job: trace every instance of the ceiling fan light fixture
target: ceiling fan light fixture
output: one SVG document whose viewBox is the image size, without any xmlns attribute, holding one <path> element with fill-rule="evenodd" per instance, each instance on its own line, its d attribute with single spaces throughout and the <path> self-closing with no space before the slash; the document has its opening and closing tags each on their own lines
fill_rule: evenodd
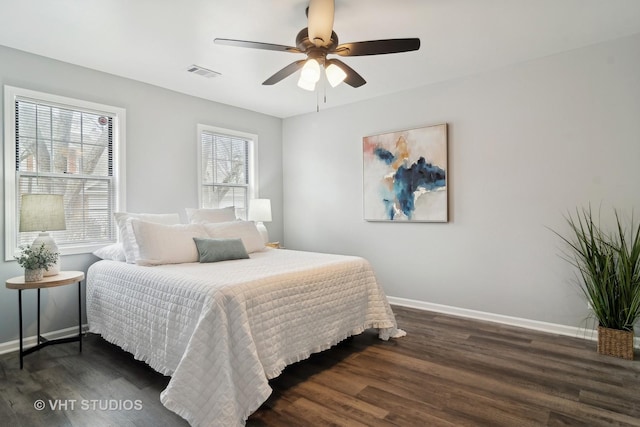
<svg viewBox="0 0 640 427">
<path fill-rule="evenodd" d="M 327 55 L 338 55 L 343 57 L 360 56 L 382 55 L 415 51 L 420 48 L 420 38 L 403 38 L 372 40 L 339 44 L 338 37 L 333 30 L 333 25 L 335 13 L 335 0 L 306 0 L 310 3 L 307 9 L 307 20 L 308 26 L 299 31 L 296 37 L 295 47 L 283 45 L 251 41 L 217 38 L 213 41 L 218 44 L 248 48 L 301 54 L 305 54 L 306 58 L 295 61 L 281 69 L 264 81 L 262 85 L 273 85 L 301 70 L 298 86 L 307 90 L 314 90 L 320 78 L 323 68 L 328 82 L 334 87 L 343 82 L 354 88 L 360 88 L 367 81 L 348 65 L 338 59 L 327 59 Z"/>
<path fill-rule="evenodd" d="M 319 81 L 320 77 L 320 66 L 316 59 L 311 58 L 307 60 L 301 71 L 301 79 L 314 84 Z"/>
<path fill-rule="evenodd" d="M 317 46 L 326 46 L 330 43 L 334 20 L 334 0 L 310 0 L 308 10 L 308 20 L 309 40 Z"/>
<path fill-rule="evenodd" d="M 300 78 L 298 81 L 297 86 L 305 90 L 311 91 L 315 91 L 316 82 L 305 80 L 301 74 Z"/>
<path fill-rule="evenodd" d="M 347 76 L 346 72 L 341 68 L 335 64 L 331 63 L 326 69 L 326 76 L 328 81 L 333 88 L 337 86 L 344 81 Z"/>
</svg>

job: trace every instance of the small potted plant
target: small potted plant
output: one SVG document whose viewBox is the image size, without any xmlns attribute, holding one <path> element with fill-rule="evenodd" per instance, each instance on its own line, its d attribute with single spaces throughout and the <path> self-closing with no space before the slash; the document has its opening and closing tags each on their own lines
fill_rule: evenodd
<svg viewBox="0 0 640 427">
<path fill-rule="evenodd" d="M 42 280 L 45 270 L 47 270 L 58 261 L 59 252 L 51 252 L 43 243 L 39 246 L 35 247 L 28 245 L 20 246 L 21 254 L 15 257 L 19 265 L 25 269 L 25 282 L 34 282 Z"/>
</svg>

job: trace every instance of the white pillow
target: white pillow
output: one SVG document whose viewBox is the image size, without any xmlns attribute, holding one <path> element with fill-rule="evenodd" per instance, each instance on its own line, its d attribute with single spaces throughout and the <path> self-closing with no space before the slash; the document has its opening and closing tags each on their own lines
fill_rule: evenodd
<svg viewBox="0 0 640 427">
<path fill-rule="evenodd" d="M 204 227 L 210 238 L 240 238 L 242 241 L 248 253 L 250 253 L 262 250 L 265 246 L 264 241 L 253 221 L 231 221 L 233 222 L 215 223 L 204 224 Z"/>
<path fill-rule="evenodd" d="M 137 244 L 129 221 L 134 218 L 149 222 L 165 224 L 180 224 L 180 219 L 179 214 L 161 214 L 133 213 L 119 212 L 114 214 L 119 233 L 119 239 L 122 244 L 125 254 L 125 259 L 127 263 L 135 263 L 137 247 Z"/>
<path fill-rule="evenodd" d="M 227 222 L 236 220 L 235 207 L 231 206 L 231 207 L 216 209 L 200 209 L 186 208 L 187 219 L 189 223 L 214 223 Z"/>
<path fill-rule="evenodd" d="M 167 225 L 143 221 L 131 218 L 130 222 L 133 229 L 138 247 L 138 252 L 135 263 L 139 265 L 154 265 L 198 262 L 198 252 L 193 237 L 205 238 L 209 237 L 202 224 L 183 224 Z"/>
<path fill-rule="evenodd" d="M 93 254 L 101 259 L 117 261 L 125 262 L 126 260 L 125 252 L 121 243 L 115 243 L 100 248 L 94 251 Z"/>
</svg>

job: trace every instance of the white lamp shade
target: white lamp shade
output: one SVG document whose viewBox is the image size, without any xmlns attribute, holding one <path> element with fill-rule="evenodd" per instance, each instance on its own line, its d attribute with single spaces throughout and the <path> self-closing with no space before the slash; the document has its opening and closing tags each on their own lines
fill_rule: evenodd
<svg viewBox="0 0 640 427">
<path fill-rule="evenodd" d="M 43 194 L 23 194 L 21 201 L 20 219 L 19 230 L 21 232 L 66 230 L 63 195 Z"/>
<path fill-rule="evenodd" d="M 37 247 L 43 244 L 51 252 L 60 252 L 54 240 L 46 231 L 65 230 L 66 226 L 64 207 L 64 200 L 62 195 L 44 194 L 23 194 L 21 200 L 20 219 L 19 232 L 25 232 L 40 231 L 38 237 L 33 241 L 32 246 Z M 44 272 L 44 276 L 51 276 L 60 273 L 60 257 L 57 262 Z"/>
<path fill-rule="evenodd" d="M 272 221 L 271 206 L 270 199 L 251 199 L 249 206 L 248 220 L 253 221 L 264 222 L 268 222 Z"/>
</svg>

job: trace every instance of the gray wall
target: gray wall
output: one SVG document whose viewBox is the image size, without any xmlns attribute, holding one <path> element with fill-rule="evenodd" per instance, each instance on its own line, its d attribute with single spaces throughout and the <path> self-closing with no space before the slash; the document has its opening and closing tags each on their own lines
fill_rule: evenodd
<svg viewBox="0 0 640 427">
<path fill-rule="evenodd" d="M 200 123 L 257 134 L 259 138 L 258 148 L 260 197 L 271 198 L 274 222 L 267 224 L 271 240 L 283 240 L 282 211 L 282 121 L 277 118 L 181 94 L 153 86 L 30 54 L 0 46 L 0 85 L 9 85 L 126 108 L 127 113 L 126 144 L 126 209 L 131 212 L 178 212 L 184 217 L 184 207 L 197 207 L 196 125 Z M 42 292 L 43 332 L 75 326 L 76 322 L 75 288 L 67 286 Z M 0 344 L 17 339 L 18 335 L 17 291 L 5 289 L 4 283 L 0 288 Z M 25 293 L 25 326 L 28 335 L 35 335 L 35 291 Z M 85 270 L 97 259 L 91 255 L 79 255 L 62 257 L 63 269 Z M 0 276 L 5 279 L 23 274 L 16 261 L 0 262 Z M 0 223 L 4 224 L 4 205 L 0 213 Z M 4 140 L 4 131 L 0 122 L 0 135 Z M 4 225 L 1 232 L 4 237 Z"/>
<path fill-rule="evenodd" d="M 0 83 L 127 108 L 127 211 L 178 212 L 197 203 L 196 150 L 196 123 L 203 123 L 259 134 L 260 196 L 272 199 L 274 222 L 267 224 L 272 240 L 284 240 L 288 248 L 361 255 L 369 259 L 389 296 L 393 296 L 578 327 L 588 311 L 571 282 L 574 272 L 557 256 L 563 246 L 548 228 L 566 231 L 563 214 L 591 202 L 609 218 L 612 205 L 626 212 L 640 209 L 640 119 L 640 35 L 631 37 L 408 92 L 312 114 L 283 120 L 171 92 L 160 88 L 9 49 L 0 46 Z M 367 222 L 362 219 L 362 136 L 447 122 L 449 126 L 450 223 L 446 224 L 396 224 Z M 75 325 L 74 287 L 64 287 L 43 293 L 43 330 L 55 330 Z M 0 287 L 0 344 L 17 339 L 17 292 Z M 85 270 L 96 258 L 88 255 L 63 257 L 64 269 Z M 0 276 L 8 278 L 22 273 L 17 263 L 0 261 Z M 35 333 L 34 313 L 27 315 L 28 335 Z M 34 307 L 36 299 L 30 294 L 24 303 Z"/>
<path fill-rule="evenodd" d="M 610 219 L 612 206 L 626 213 L 640 210 L 640 35 L 630 37 L 411 91 L 317 113 L 285 119 L 283 131 L 285 222 L 286 243 L 288 248 L 359 255 L 369 259 L 388 295 L 397 297 L 577 327 L 588 314 L 585 304 L 572 284 L 575 272 L 558 256 L 563 247 L 549 228 L 566 233 L 563 215 L 590 203 Z M 362 136 L 443 123 L 449 123 L 449 170 L 450 222 L 446 224 L 428 223 L 380 223 L 363 221 Z"/>
</svg>

